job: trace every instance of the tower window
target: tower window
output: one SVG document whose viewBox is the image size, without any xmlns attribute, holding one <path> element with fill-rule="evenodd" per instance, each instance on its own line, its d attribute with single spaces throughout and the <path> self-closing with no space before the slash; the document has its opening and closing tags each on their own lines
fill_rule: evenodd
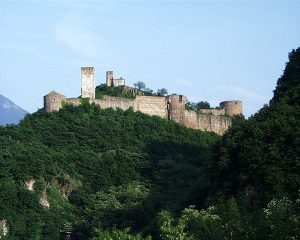
<svg viewBox="0 0 300 240">
<path fill-rule="evenodd" d="M 179 95 L 179 102 L 182 102 L 182 95 Z"/>
</svg>

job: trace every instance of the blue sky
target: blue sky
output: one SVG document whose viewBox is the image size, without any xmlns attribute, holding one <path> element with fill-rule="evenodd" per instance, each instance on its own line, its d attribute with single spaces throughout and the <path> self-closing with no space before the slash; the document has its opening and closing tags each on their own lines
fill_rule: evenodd
<svg viewBox="0 0 300 240">
<path fill-rule="evenodd" d="M 243 101 L 245 116 L 253 114 L 269 100 L 288 59 L 288 52 L 300 46 L 300 1 L 140 1 L 9 1 L 0 1 L 0 94 L 6 96 L 25 109 L 31 112 L 43 107 L 43 96 L 54 89 L 68 97 L 80 96 L 80 66 L 95 66 L 96 84 L 104 83 L 106 70 L 113 70 L 116 77 L 124 77 L 128 86 L 140 80 L 154 90 L 164 87 L 171 93 L 180 93 L 186 95 L 190 101 L 208 100 L 214 107 L 224 100 L 238 99 Z"/>
</svg>

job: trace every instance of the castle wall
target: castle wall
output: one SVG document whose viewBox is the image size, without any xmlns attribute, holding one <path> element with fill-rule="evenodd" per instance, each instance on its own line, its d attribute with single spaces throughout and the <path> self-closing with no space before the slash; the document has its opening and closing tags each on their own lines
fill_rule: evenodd
<svg viewBox="0 0 300 240">
<path fill-rule="evenodd" d="M 225 115 L 225 109 L 221 108 L 222 109 L 200 109 L 200 111 L 198 112 L 205 114 L 211 114 L 216 116 Z"/>
<path fill-rule="evenodd" d="M 193 110 L 184 110 L 184 102 L 187 100 L 180 95 L 173 95 L 173 97 L 141 96 L 136 96 L 136 99 L 128 99 L 119 97 L 105 96 L 101 99 L 90 99 L 90 103 L 98 105 L 103 109 L 110 108 L 126 110 L 131 107 L 135 110 L 152 116 L 155 115 L 164 118 L 168 118 L 189 128 L 215 132 L 220 135 L 224 134 L 232 124 L 232 118 L 230 117 L 220 115 L 218 116 L 214 114 L 224 113 L 226 109 L 221 109 L 216 111 L 210 112 L 212 111 L 197 112 Z M 55 93 L 55 94 L 52 93 L 44 97 L 44 107 L 47 112 L 50 112 L 54 110 L 59 110 L 62 106 L 62 101 L 64 101 L 68 104 L 73 104 L 75 107 L 81 104 L 80 98 L 67 98 L 63 95 Z"/>
<path fill-rule="evenodd" d="M 67 104 L 71 104 L 75 106 L 79 106 L 80 104 L 80 98 L 67 98 L 66 101 Z"/>
<path fill-rule="evenodd" d="M 134 108 L 134 101 L 133 99 L 129 99 L 118 97 L 104 96 L 103 99 L 92 99 L 91 102 L 94 103 L 104 109 L 109 108 L 115 108 L 113 109 L 119 108 L 123 110 L 127 110 L 130 107 Z"/>
<path fill-rule="evenodd" d="M 148 96 L 136 96 L 136 98 L 134 102 L 134 111 L 139 111 L 146 114 L 151 115 L 155 115 L 159 116 L 163 118 L 168 118 L 168 114 L 167 107 L 166 97 Z"/>
<path fill-rule="evenodd" d="M 206 131 L 211 131 L 216 133 L 220 135 L 223 135 L 228 129 L 231 125 L 233 120 L 229 117 L 221 116 L 217 116 L 210 114 L 204 114 L 198 113 L 192 110 L 186 110 L 185 113 L 184 125 L 189 128 L 198 129 Z"/>
</svg>

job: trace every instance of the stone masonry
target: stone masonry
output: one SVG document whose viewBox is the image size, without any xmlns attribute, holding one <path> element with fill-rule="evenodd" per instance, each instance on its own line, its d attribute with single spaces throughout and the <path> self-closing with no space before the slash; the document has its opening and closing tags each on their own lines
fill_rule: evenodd
<svg viewBox="0 0 300 240">
<path fill-rule="evenodd" d="M 186 96 L 182 95 L 174 94 L 167 96 L 147 96 L 137 95 L 135 99 L 130 99 L 118 97 L 106 96 L 102 99 L 95 99 L 95 86 L 94 67 L 81 67 L 81 88 L 82 98 L 89 98 L 90 103 L 94 103 L 104 109 L 109 108 L 118 108 L 125 110 L 132 107 L 134 111 L 139 111 L 151 116 L 155 115 L 166 119 L 171 120 L 190 128 L 214 132 L 220 135 L 223 135 L 231 125 L 233 116 L 243 114 L 242 102 L 237 100 L 225 101 L 220 103 L 220 109 L 203 109 L 199 111 L 187 110 L 185 108 L 187 101 Z M 57 111 L 62 108 L 63 102 L 77 106 L 80 105 L 80 98 L 67 98 L 63 95 L 54 91 L 44 96 L 44 108 L 46 112 Z M 113 79 L 113 71 L 107 71 L 106 76 L 106 84 L 109 86 L 116 86 L 125 85 L 125 80 L 121 78 L 119 79 Z"/>
<path fill-rule="evenodd" d="M 114 78 L 113 75 L 113 71 L 107 71 L 106 74 L 106 85 L 109 86 L 125 86 L 125 79 L 121 78 L 123 77 L 118 78 Z"/>
</svg>

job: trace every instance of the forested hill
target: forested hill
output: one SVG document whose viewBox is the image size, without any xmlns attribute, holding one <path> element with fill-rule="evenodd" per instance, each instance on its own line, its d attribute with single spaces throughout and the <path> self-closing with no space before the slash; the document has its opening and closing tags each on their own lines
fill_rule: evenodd
<svg viewBox="0 0 300 240">
<path fill-rule="evenodd" d="M 222 187 L 222 191 L 227 190 L 232 193 L 235 192 L 244 191 L 252 196 L 252 201 L 258 201 L 262 203 L 270 200 L 275 196 L 287 196 L 295 199 L 300 196 L 300 122 L 300 48 L 289 53 L 289 61 L 286 66 L 284 73 L 279 79 L 272 99 L 269 105 L 264 107 L 253 116 L 246 121 L 238 118 L 234 126 L 223 139 L 221 146 L 221 160 L 219 164 L 222 171 L 221 183 Z"/>
<path fill-rule="evenodd" d="M 290 53 L 288 62 L 283 74 L 279 79 L 273 97 L 268 104 L 247 120 L 241 117 L 234 119 L 233 125 L 223 137 L 211 133 L 188 129 L 175 123 L 155 116 L 151 117 L 138 112 L 107 109 L 103 110 L 96 106 L 84 103 L 78 107 L 66 106 L 58 112 L 47 113 L 42 110 L 25 117 L 18 126 L 0 127 L 0 239 L 44 240 L 67 239 L 67 232 L 71 231 L 71 239 L 90 240 L 198 240 L 207 239 L 212 240 L 271 239 L 276 240 L 300 239 L 300 128 L 299 124 L 300 114 L 299 102 L 300 91 L 300 47 Z"/>
<path fill-rule="evenodd" d="M 210 179 L 210 170 L 217 154 L 214 148 L 220 137 L 212 133 L 196 131 L 157 117 L 150 117 L 138 112 L 107 109 L 102 111 L 98 106 L 82 105 L 78 107 L 67 106 L 58 112 L 47 113 L 42 110 L 28 116 L 17 126 L 4 127 L 0 128 L 0 183 L 0 219 L 7 219 L 10 230 L 10 239 L 58 239 L 65 224 L 71 224 L 74 231 L 73 239 L 85 239 L 89 237 L 93 227 L 130 227 L 134 230 L 145 231 L 161 209 L 178 212 L 190 204 L 203 203 L 208 191 Z M 33 191 L 25 190 L 24 183 L 28 180 L 35 180 Z M 39 198 L 46 192 L 49 207 L 40 205 Z"/>
</svg>

